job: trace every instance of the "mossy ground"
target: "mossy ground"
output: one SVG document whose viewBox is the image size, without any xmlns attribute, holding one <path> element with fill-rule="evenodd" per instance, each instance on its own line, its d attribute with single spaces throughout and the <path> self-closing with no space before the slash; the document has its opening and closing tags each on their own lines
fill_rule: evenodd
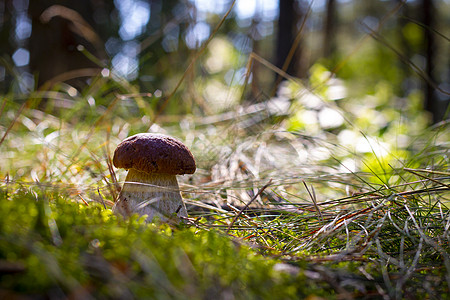
<svg viewBox="0 0 450 300">
<path fill-rule="evenodd" d="M 209 299 L 233 298 L 238 299 L 270 299 L 275 295 L 284 299 L 320 295 L 333 296 L 333 290 L 327 285 L 320 286 L 308 281 L 302 268 L 297 268 L 294 275 L 273 268 L 278 261 L 258 255 L 251 248 L 233 240 L 224 234 L 213 230 L 206 231 L 182 225 L 176 228 L 163 224 L 146 224 L 136 216 L 128 221 L 114 215 L 99 204 L 92 203 L 88 206 L 68 200 L 57 193 L 18 191 L 7 194 L 3 191 L 0 200 L 0 293 L 3 298 L 25 296 L 51 298 L 93 297 L 98 298 Z"/>
</svg>

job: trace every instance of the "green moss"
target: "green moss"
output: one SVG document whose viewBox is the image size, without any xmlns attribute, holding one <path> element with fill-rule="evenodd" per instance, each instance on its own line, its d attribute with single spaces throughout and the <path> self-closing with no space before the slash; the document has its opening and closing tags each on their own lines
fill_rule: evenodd
<svg viewBox="0 0 450 300">
<path fill-rule="evenodd" d="M 190 227 L 171 228 L 166 225 L 145 224 L 142 219 L 136 217 L 126 221 L 116 217 L 99 205 L 93 204 L 87 206 L 68 201 L 59 195 L 43 194 L 38 196 L 25 192 L 19 192 L 7 199 L 3 196 L 0 200 L 0 260 L 23 264 L 26 269 L 15 274 L 0 274 L 0 288 L 12 292 L 27 295 L 48 296 L 56 291 L 66 296 L 85 293 L 101 298 L 114 298 L 132 296 L 139 298 L 190 298 L 221 297 L 229 294 L 239 299 L 268 298 L 275 294 L 283 298 L 295 298 L 299 296 L 312 294 L 309 287 L 302 281 L 303 275 L 294 276 L 274 271 L 273 267 L 276 261 L 256 255 L 251 249 L 232 242 L 229 237 L 214 231 L 199 231 Z"/>
</svg>

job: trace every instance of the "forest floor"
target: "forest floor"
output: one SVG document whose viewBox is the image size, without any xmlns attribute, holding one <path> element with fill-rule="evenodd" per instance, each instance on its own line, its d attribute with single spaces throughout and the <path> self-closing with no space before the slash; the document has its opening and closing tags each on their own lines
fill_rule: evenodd
<svg viewBox="0 0 450 300">
<path fill-rule="evenodd" d="M 35 92 L 25 97 L 5 96 L 1 109 L 0 256 L 0 297 L 61 298 L 69 297 L 118 298 L 228 298 L 232 299 L 269 298 L 275 294 L 282 298 L 434 298 L 441 299 L 449 296 L 450 276 L 450 214 L 449 123 L 445 122 L 417 131 L 410 125 L 417 120 L 399 121 L 378 135 L 364 128 L 364 118 L 371 122 L 377 118 L 376 105 L 366 115 L 345 111 L 347 106 L 327 100 L 292 82 L 281 89 L 277 96 L 258 102 L 235 105 L 206 116 L 198 113 L 159 116 L 156 124 L 149 104 L 156 99 L 150 95 L 136 94 L 126 85 L 108 87 L 109 78 L 98 78 L 83 95 L 63 87 L 55 92 Z M 190 216 L 183 225 L 147 224 L 136 216 L 126 221 L 110 212 L 127 172 L 114 169 L 110 156 L 120 140 L 139 132 L 156 132 L 168 134 L 182 140 L 194 154 L 198 168 L 193 176 L 179 176 L 180 188 Z"/>
</svg>

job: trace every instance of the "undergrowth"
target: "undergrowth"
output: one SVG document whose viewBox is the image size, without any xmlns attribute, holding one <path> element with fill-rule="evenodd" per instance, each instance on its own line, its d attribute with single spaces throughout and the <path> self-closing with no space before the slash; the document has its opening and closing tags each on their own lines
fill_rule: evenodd
<svg viewBox="0 0 450 300">
<path fill-rule="evenodd" d="M 195 299 L 231 297 L 245 299 L 269 298 L 275 294 L 282 298 L 293 298 L 321 293 L 332 293 L 331 286 L 324 284 L 306 284 L 304 270 L 297 267 L 293 276 L 276 269 L 281 265 L 273 259 L 265 259 L 257 255 L 249 248 L 216 231 L 198 230 L 193 227 L 172 228 L 163 224 L 147 224 L 136 217 L 125 222 L 100 205 L 92 203 L 88 206 L 71 201 L 60 193 L 50 193 L 43 190 L 36 191 L 19 188 L 12 192 L 2 192 L 0 210 L 0 229 L 2 233 L 0 240 L 0 294 L 4 299 L 24 296 L 54 298 L 115 298 Z"/>
<path fill-rule="evenodd" d="M 12 92 L 3 96 L 0 109 L 0 298 L 84 298 L 229 299 L 322 298 L 444 299 L 449 297 L 450 277 L 450 195 L 449 122 L 445 121 L 428 128 L 417 90 L 399 98 L 386 78 L 362 91 L 354 91 L 351 79 L 345 82 L 319 63 L 310 68 L 310 79 L 301 81 L 287 76 L 274 97 L 261 95 L 261 99 L 245 99 L 211 108 L 210 112 L 194 105 L 188 114 L 160 114 L 169 102 L 175 108 L 183 99 L 176 90 L 187 76 L 188 69 L 173 92 L 165 95 L 140 94 L 138 88 L 107 70 L 81 91 L 62 83 L 47 91 L 34 91 L 21 95 Z M 114 147 L 126 137 L 139 132 L 156 132 L 169 134 L 183 141 L 194 154 L 198 168 L 193 176 L 179 176 L 180 187 L 190 215 L 183 225 L 146 224 L 136 216 L 126 221 L 110 212 L 127 172 L 113 168 L 111 157 Z M 252 58 L 272 70 L 278 70 L 253 53 Z M 229 87 L 232 91 L 245 92 L 245 86 Z M 363 62 L 358 60 L 353 66 L 363 69 Z M 360 49 L 357 59 L 368 55 Z M 205 43 L 200 52 L 209 50 Z"/>
<path fill-rule="evenodd" d="M 150 125 L 145 118 L 120 118 L 126 102 L 113 109 L 115 99 L 132 99 L 126 96 L 114 96 L 106 108 L 99 104 L 89 113 L 77 106 L 65 112 L 66 117 L 56 118 L 50 113 L 7 100 L 4 104 L 2 151 L 3 158 L 0 209 L 0 293 L 6 297 L 20 296 L 117 298 L 122 297 L 193 298 L 230 297 L 240 299 L 269 298 L 276 293 L 281 298 L 300 298 L 310 296 L 345 298 L 376 297 L 389 298 L 448 297 L 450 278 L 449 233 L 449 154 L 448 123 L 444 122 L 410 138 L 410 143 L 400 151 L 380 152 L 381 141 L 361 134 L 368 146 L 366 153 L 339 142 L 339 132 L 325 131 L 311 136 L 304 131 L 285 129 L 291 111 L 270 111 L 270 102 L 244 105 L 232 112 L 233 119 L 221 114 L 216 118 L 187 116 Z M 176 228 L 154 224 L 145 224 L 136 217 L 126 222 L 112 214 L 111 209 L 126 173 L 112 167 L 110 155 L 113 146 L 128 135 L 145 130 L 168 133 L 184 140 L 197 159 L 198 171 L 192 176 L 180 176 L 180 186 L 189 211 L 185 224 Z M 85 113 L 86 122 L 76 122 L 75 114 Z M 355 160 L 353 167 L 347 163 L 349 159 Z"/>
</svg>

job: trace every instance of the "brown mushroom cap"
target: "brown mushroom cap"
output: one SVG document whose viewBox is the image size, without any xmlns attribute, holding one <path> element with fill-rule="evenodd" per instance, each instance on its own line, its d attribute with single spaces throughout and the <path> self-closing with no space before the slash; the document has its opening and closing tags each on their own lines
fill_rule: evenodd
<svg viewBox="0 0 450 300">
<path fill-rule="evenodd" d="M 133 169 L 148 173 L 161 173 L 178 175 L 185 174 L 191 174 L 195 172 L 196 168 L 194 157 L 187 147 L 181 142 L 171 137 L 162 134 L 144 133 L 140 133 L 127 138 L 118 145 L 114 153 L 113 163 L 116 168 Z"/>
</svg>

